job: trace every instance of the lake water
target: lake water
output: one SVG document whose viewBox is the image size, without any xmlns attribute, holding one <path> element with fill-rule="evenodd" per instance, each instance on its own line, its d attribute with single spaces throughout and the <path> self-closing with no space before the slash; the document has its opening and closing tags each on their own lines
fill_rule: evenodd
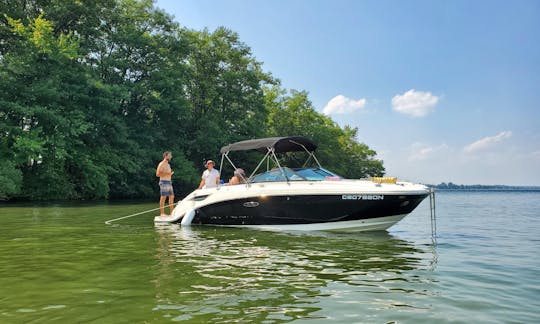
<svg viewBox="0 0 540 324">
<path fill-rule="evenodd" d="M 119 204 L 91 203 L 32 205 L 0 204 L 0 323 L 52 322 L 81 323 L 95 322 L 104 323 L 162 322 L 255 323 L 388 323 L 540 323 L 540 192 L 437 192 L 437 238 L 432 240 L 428 200 L 424 201 L 414 212 L 386 232 L 345 234 L 317 232 L 303 233 L 285 233 L 238 229 L 203 227 L 182 228 L 174 225 L 153 226 L 153 214 L 126 219 L 111 226 L 103 224 L 106 220 L 156 207 L 156 204 Z"/>
</svg>

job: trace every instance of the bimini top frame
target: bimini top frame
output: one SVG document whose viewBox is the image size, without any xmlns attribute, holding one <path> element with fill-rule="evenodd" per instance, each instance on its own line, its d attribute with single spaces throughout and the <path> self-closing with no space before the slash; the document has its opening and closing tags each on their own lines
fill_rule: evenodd
<svg viewBox="0 0 540 324">
<path fill-rule="evenodd" d="M 314 153 L 317 147 L 315 143 L 306 137 L 296 136 L 292 136 L 288 137 L 275 137 L 249 140 L 233 143 L 222 147 L 220 151 L 222 155 L 220 170 L 222 170 L 224 159 L 228 161 L 234 169 L 238 169 L 228 156 L 229 152 L 234 151 L 241 151 L 256 150 L 265 154 L 258 165 L 251 174 L 248 179 L 253 177 L 266 159 L 269 165 L 270 158 L 272 159 L 281 171 L 283 176 L 289 181 L 289 180 L 282 168 L 276 155 L 276 153 L 280 153 L 304 151 L 308 153 L 309 157 L 304 164 L 304 167 L 313 158 L 319 167 L 322 168 Z M 242 176 L 243 180 L 247 182 L 247 180 Z"/>
<path fill-rule="evenodd" d="M 231 151 L 240 151 L 257 150 L 262 153 L 266 152 L 268 148 L 272 148 L 277 153 L 301 151 L 305 150 L 309 152 L 312 152 L 316 150 L 317 146 L 314 142 L 307 138 L 299 136 L 291 136 L 289 137 L 276 137 L 248 140 L 242 141 L 223 146 L 220 151 L 221 154 L 227 153 Z"/>
</svg>

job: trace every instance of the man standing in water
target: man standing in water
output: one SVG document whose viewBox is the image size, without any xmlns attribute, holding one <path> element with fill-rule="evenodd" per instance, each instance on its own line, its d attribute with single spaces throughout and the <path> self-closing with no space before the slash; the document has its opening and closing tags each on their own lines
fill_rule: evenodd
<svg viewBox="0 0 540 324">
<path fill-rule="evenodd" d="M 174 193 L 171 178 L 174 172 L 171 169 L 169 162 L 172 158 L 172 153 L 168 151 L 163 154 L 164 159 L 159 164 L 156 171 L 156 176 L 160 178 L 159 184 L 160 188 L 160 216 L 167 216 L 165 213 L 165 201 L 168 196 L 169 198 L 169 208 L 171 216 L 173 211 L 174 197 Z"/>
</svg>

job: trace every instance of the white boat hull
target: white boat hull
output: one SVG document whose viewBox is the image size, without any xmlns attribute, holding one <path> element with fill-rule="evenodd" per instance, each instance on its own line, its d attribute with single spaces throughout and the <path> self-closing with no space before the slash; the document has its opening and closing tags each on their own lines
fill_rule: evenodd
<svg viewBox="0 0 540 324">
<path fill-rule="evenodd" d="M 414 209 L 429 193 L 429 189 L 422 185 L 403 182 L 395 184 L 379 184 L 363 180 L 344 180 L 340 181 L 309 181 L 258 183 L 247 185 L 224 186 L 211 189 L 196 190 L 179 203 L 170 217 L 156 217 L 155 222 L 181 223 L 185 214 L 191 211 L 195 211 L 189 225 L 210 225 L 255 228 L 271 230 L 298 230 L 309 231 L 314 230 L 337 231 L 368 231 L 385 230 L 399 221 Z"/>
</svg>

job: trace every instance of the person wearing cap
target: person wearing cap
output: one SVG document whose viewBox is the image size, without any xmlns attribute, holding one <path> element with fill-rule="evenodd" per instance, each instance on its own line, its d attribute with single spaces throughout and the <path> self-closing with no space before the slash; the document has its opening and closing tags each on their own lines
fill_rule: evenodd
<svg viewBox="0 0 540 324">
<path fill-rule="evenodd" d="M 229 184 L 231 185 L 235 185 L 247 182 L 245 180 L 244 170 L 240 168 L 237 168 L 234 172 L 234 176 L 229 180 Z"/>
<path fill-rule="evenodd" d="M 214 163 L 212 160 L 208 160 L 206 163 L 207 170 L 203 171 L 201 182 L 198 188 L 198 189 L 209 188 L 213 188 L 217 187 L 220 181 L 220 172 L 215 169 L 214 168 Z"/>
</svg>

